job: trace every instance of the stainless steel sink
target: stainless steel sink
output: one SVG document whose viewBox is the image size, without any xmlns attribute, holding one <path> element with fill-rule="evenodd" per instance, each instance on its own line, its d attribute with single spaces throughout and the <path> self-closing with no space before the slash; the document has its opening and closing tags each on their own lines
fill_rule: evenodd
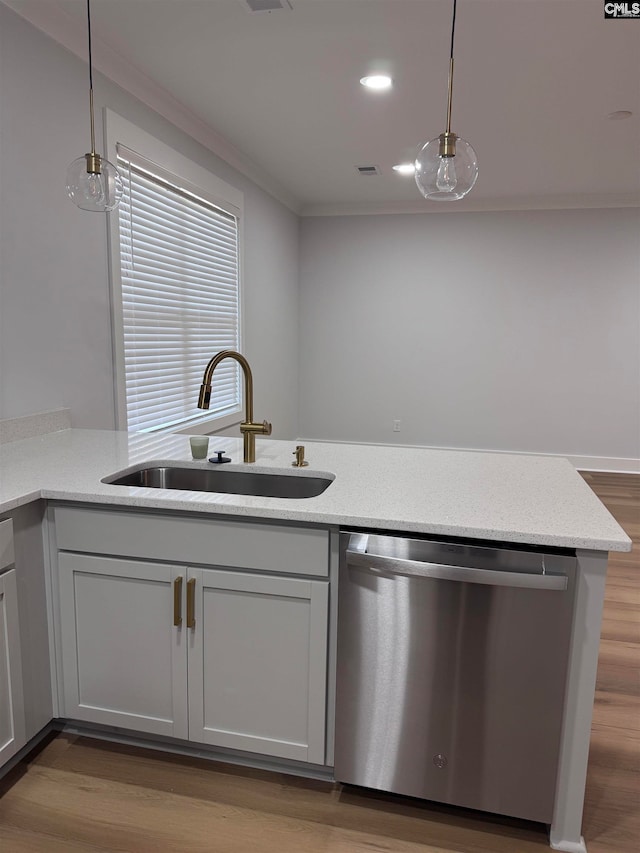
<svg viewBox="0 0 640 853">
<path fill-rule="evenodd" d="M 215 468 L 197 468 L 163 465 L 136 468 L 123 474 L 117 473 L 104 478 L 101 482 L 115 485 L 248 495 L 266 497 L 293 498 L 305 498 L 314 497 L 325 491 L 332 481 L 330 477 L 230 470 Z"/>
</svg>

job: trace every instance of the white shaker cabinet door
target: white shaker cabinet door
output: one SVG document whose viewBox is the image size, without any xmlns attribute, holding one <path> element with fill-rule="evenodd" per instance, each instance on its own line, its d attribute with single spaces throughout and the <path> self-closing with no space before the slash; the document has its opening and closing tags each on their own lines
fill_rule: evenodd
<svg viewBox="0 0 640 853">
<path fill-rule="evenodd" d="M 64 700 L 64 717 L 181 738 L 187 738 L 187 633 L 184 623 L 184 568 L 160 563 L 147 563 L 103 557 L 59 552 L 60 617 Z"/>
<path fill-rule="evenodd" d="M 189 728 L 191 740 L 218 746 L 319 764 L 324 762 L 325 736 L 328 582 L 204 569 L 189 569 L 189 577 L 197 582 L 191 586 L 195 601 L 195 625 L 189 629 Z"/>
<path fill-rule="evenodd" d="M 0 767 L 25 744 L 24 716 L 20 644 L 17 616 L 18 608 L 15 568 L 0 575 Z"/>
</svg>

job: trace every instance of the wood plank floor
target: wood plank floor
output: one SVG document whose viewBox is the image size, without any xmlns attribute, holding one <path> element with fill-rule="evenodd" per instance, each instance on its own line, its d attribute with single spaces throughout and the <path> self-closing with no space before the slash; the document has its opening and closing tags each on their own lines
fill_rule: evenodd
<svg viewBox="0 0 640 853">
<path fill-rule="evenodd" d="M 539 853 L 549 849 L 546 831 L 542 826 L 383 795 L 371 794 L 339 786 L 175 756 L 68 735 L 59 735 L 0 782 L 0 852 L 5 853 L 196 853 L 460 853 Z M 637 853 L 640 843 L 640 476 L 588 473 L 583 476 L 634 540 L 632 554 L 614 554 L 610 557 L 583 829 L 590 853 Z"/>
</svg>

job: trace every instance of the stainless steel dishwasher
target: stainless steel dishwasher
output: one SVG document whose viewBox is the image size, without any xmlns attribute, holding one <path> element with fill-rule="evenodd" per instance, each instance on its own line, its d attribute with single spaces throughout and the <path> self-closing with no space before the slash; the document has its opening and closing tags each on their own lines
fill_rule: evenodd
<svg viewBox="0 0 640 853">
<path fill-rule="evenodd" d="M 547 823 L 552 821 L 571 625 L 576 559 L 572 552 L 511 546 L 497 547 L 385 535 L 342 532 L 338 610 L 338 651 L 336 713 L 335 778 L 341 782 Z"/>
</svg>

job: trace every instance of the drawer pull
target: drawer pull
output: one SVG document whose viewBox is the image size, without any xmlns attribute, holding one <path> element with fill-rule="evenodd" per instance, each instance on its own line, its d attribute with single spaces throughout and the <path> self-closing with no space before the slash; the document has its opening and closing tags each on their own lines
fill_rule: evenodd
<svg viewBox="0 0 640 853">
<path fill-rule="evenodd" d="M 188 628 L 195 628 L 195 589 L 196 579 L 192 578 L 187 583 L 187 615 L 186 619 Z"/>
<path fill-rule="evenodd" d="M 179 628 L 182 624 L 182 591 L 183 577 L 179 576 L 174 581 L 174 587 L 173 591 L 174 595 L 174 606 L 173 625 Z"/>
</svg>

